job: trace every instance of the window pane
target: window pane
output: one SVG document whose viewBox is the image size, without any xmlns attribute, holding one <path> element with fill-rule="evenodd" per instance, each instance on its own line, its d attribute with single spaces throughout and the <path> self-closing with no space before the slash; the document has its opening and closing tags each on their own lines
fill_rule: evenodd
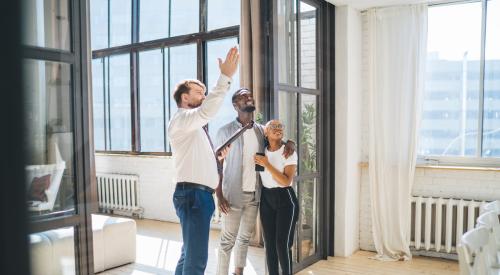
<svg viewBox="0 0 500 275">
<path fill-rule="evenodd" d="M 70 43 L 71 39 L 69 25 L 70 27 L 69 4 L 67 0 L 56 1 L 42 0 L 26 0 L 23 6 L 24 9 L 23 14 L 24 16 L 23 21 L 24 25 L 23 36 L 23 43 L 28 45 L 65 50 L 70 51 Z"/>
<path fill-rule="evenodd" d="M 168 36 L 169 12 L 169 1 L 165 0 L 148 0 L 146 1 L 140 1 L 140 10 L 139 8 L 140 16 L 139 33 L 140 41 L 146 41 L 169 37 Z"/>
<path fill-rule="evenodd" d="M 187 45 L 169 48 L 165 57 L 166 59 L 165 64 L 169 64 L 167 72 L 169 76 L 169 89 L 170 93 L 169 97 L 170 105 L 170 114 L 173 115 L 177 110 L 177 105 L 173 97 L 173 91 L 177 83 L 185 79 L 197 79 L 197 49 L 196 44 Z"/>
<path fill-rule="evenodd" d="M 140 120 L 141 151 L 146 152 L 165 152 L 164 142 L 165 138 L 164 129 L 164 110 L 165 112 L 163 93 L 163 56 L 160 48 L 152 51 L 141 52 L 139 56 L 139 84 Z"/>
<path fill-rule="evenodd" d="M 29 235 L 31 269 L 34 274 L 62 274 L 67 275 L 76 274 L 76 260 L 75 247 L 78 247 L 74 237 L 75 233 L 75 227 L 68 227 L 66 228 L 60 228 L 42 232 L 34 233 Z"/>
<path fill-rule="evenodd" d="M 170 36 L 175 36 L 199 32 L 199 0 L 183 0 L 181 1 L 171 1 L 171 32 Z"/>
<path fill-rule="evenodd" d="M 488 157 L 500 157 L 500 50 L 500 36 L 498 35 L 500 31 L 500 1 L 487 1 L 487 15 L 486 40 L 485 63 L 484 107 L 483 142 L 483 156 Z"/>
<path fill-rule="evenodd" d="M 317 179 L 308 179 L 297 182 L 297 186 L 299 202 L 300 215 L 300 219 L 297 225 L 299 232 L 300 250 L 299 261 L 301 261 L 315 254 L 317 249 L 319 239 L 318 238 L 318 233 L 319 213 L 318 208 Z"/>
<path fill-rule="evenodd" d="M 124 55 L 109 56 L 109 130 L 110 150 L 115 151 L 131 151 L 131 100 L 130 95 L 131 91 L 130 86 L 130 57 L 129 53 Z"/>
<path fill-rule="evenodd" d="M 299 171 L 299 175 L 317 171 L 317 106 L 318 108 L 317 100 L 317 96 L 313 95 L 301 94 L 300 115 L 300 121 L 301 125 L 300 127 L 299 154 L 300 158 Z"/>
<path fill-rule="evenodd" d="M 209 0 L 208 3 L 208 27 L 207 25 L 209 31 L 212 30 L 226 27 L 235 26 L 240 24 L 240 1 L 228 0 Z"/>
<path fill-rule="evenodd" d="M 280 91 L 278 99 L 279 113 L 279 120 L 285 125 L 284 138 L 285 140 L 290 139 L 297 141 L 297 106 L 298 104 L 297 99 L 297 95 L 296 93 Z"/>
<path fill-rule="evenodd" d="M 296 66 L 297 62 L 296 51 L 297 46 L 296 13 L 296 0 L 278 0 L 278 9 L 277 13 L 278 27 L 278 48 L 280 49 L 278 53 L 279 73 L 279 82 L 282 83 L 297 86 Z"/>
<path fill-rule="evenodd" d="M 207 44 L 207 57 L 206 61 L 207 73 L 207 88 L 209 91 L 215 86 L 220 74 L 220 70 L 218 66 L 217 58 L 224 60 L 230 48 L 238 45 L 238 42 L 236 38 L 229 38 L 225 39 L 210 41 Z M 237 114 L 232 105 L 231 98 L 233 93 L 240 88 L 239 71 L 237 71 L 233 77 L 230 89 L 224 99 L 223 105 L 216 115 L 215 119 L 212 120 L 209 125 L 209 133 L 214 139 L 219 128 L 236 118 Z"/>
<path fill-rule="evenodd" d="M 74 210 L 75 201 L 74 192 L 75 179 L 74 172 L 74 158 L 72 92 L 71 65 L 62 63 L 34 60 L 25 60 L 24 67 L 24 81 L 26 121 L 25 126 L 26 136 L 27 164 L 25 168 L 27 189 L 28 209 L 31 215 L 36 216 L 63 210 Z"/>
<path fill-rule="evenodd" d="M 110 0 L 110 23 L 110 47 L 112 47 L 129 44 L 131 43 L 131 20 L 132 16 L 131 11 L 132 5 L 130 0 Z M 104 27 L 107 25 L 103 25 L 99 27 Z"/>
<path fill-rule="evenodd" d="M 300 79 L 301 87 L 315 89 L 317 88 L 316 73 L 317 64 L 316 60 L 316 25 L 317 11 L 316 7 L 311 6 L 303 2 L 300 2 L 300 40 L 301 64 L 300 62 L 301 70 L 301 74 Z"/>
<path fill-rule="evenodd" d="M 420 145 L 419 154 L 424 155 L 459 156 L 475 156 L 477 152 L 478 106 L 480 59 L 481 25 L 481 2 L 451 5 L 430 8 L 428 16 L 428 49 L 426 82 L 420 134 Z"/>
<path fill-rule="evenodd" d="M 92 50 L 102 49 L 108 47 L 108 1 L 98 0 L 90 0 L 90 12 L 91 30 L 90 28 L 91 36 L 91 46 Z"/>
<path fill-rule="evenodd" d="M 105 150 L 105 107 L 104 109 L 105 103 L 104 78 L 103 74 L 104 70 L 103 64 L 104 65 L 103 59 L 100 58 L 92 60 L 92 84 L 93 106 L 93 116 L 94 144 L 95 150 Z"/>
</svg>

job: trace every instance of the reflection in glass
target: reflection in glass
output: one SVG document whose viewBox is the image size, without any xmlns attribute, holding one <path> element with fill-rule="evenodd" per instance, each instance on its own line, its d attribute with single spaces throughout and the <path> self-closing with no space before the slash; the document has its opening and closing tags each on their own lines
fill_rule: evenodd
<svg viewBox="0 0 500 275">
<path fill-rule="evenodd" d="M 167 100 L 170 100 L 170 114 L 173 115 L 177 110 L 177 105 L 173 97 L 173 92 L 176 86 L 181 80 L 188 79 L 197 79 L 197 49 L 196 44 L 189 44 L 191 45 L 179 46 L 170 48 L 165 56 L 165 63 L 169 65 L 166 69 L 166 74 L 168 74 L 169 88 L 170 94 Z"/>
<path fill-rule="evenodd" d="M 317 204 L 318 206 L 317 183 L 317 179 L 309 179 L 298 182 L 299 204 L 300 213 L 299 215 L 300 219 L 297 225 L 299 234 L 299 238 L 296 239 L 300 242 L 299 250 L 300 248 L 299 261 L 301 261 L 315 254 L 317 250 L 318 236 L 318 230 L 317 223 L 319 216 Z"/>
<path fill-rule="evenodd" d="M 450 156 L 475 156 L 477 151 L 478 111 L 481 34 L 481 2 L 441 6 L 429 9 L 428 22 L 428 46 L 426 84 L 423 105 L 419 150 L 419 155 Z"/>
<path fill-rule="evenodd" d="M 300 86 L 305 88 L 316 89 L 317 85 L 316 68 L 317 68 L 316 47 L 316 42 L 317 38 L 316 35 L 316 21 L 317 15 L 316 8 L 301 1 L 300 4 L 300 66 Z"/>
<path fill-rule="evenodd" d="M 236 38 L 229 38 L 225 39 L 217 40 L 207 42 L 207 89 L 209 90 L 215 86 L 220 74 L 220 70 L 218 66 L 217 58 L 221 58 L 223 61 L 227 54 L 227 53 L 230 48 L 238 45 L 238 42 Z M 237 71 L 233 77 L 230 89 L 227 96 L 224 98 L 224 102 L 216 117 L 209 124 L 209 133 L 214 139 L 219 128 L 235 119 L 237 114 L 232 105 L 231 98 L 233 93 L 240 88 L 239 71 Z"/>
<path fill-rule="evenodd" d="M 296 68 L 297 60 L 297 43 L 296 4 L 296 0 L 288 1 L 290 0 L 278 0 L 277 20 L 278 24 L 278 35 L 277 39 L 279 52 L 278 50 L 279 82 L 281 83 L 296 86 L 297 84 Z"/>
<path fill-rule="evenodd" d="M 299 143 L 299 154 L 300 158 L 299 171 L 299 175 L 309 172 L 313 172 L 317 171 L 317 100 L 317 96 L 305 94 L 301 94 L 300 115 L 300 130 L 299 134 L 300 138 Z"/>
<path fill-rule="evenodd" d="M 32 215 L 46 214 L 57 211 L 73 209 L 75 204 L 74 191 L 74 155 L 72 114 L 72 93 L 71 68 L 69 64 L 28 59 L 24 61 L 23 67 L 24 71 L 24 81 L 26 120 L 25 124 L 27 157 L 26 176 L 28 208 Z"/>
<path fill-rule="evenodd" d="M 498 34 L 500 30 L 500 1 L 495 0 L 491 1 L 487 1 L 487 15 L 485 61 L 484 103 L 483 146 L 483 157 L 500 157 L 500 50 L 500 38 Z"/>
<path fill-rule="evenodd" d="M 175 36 L 182 35 L 199 32 L 199 0 L 183 0 L 181 1 L 171 1 L 171 10 L 173 11 L 171 14 L 171 31 L 170 36 Z"/>
<path fill-rule="evenodd" d="M 131 43 L 131 32 L 132 4 L 131 0 L 109 0 L 110 2 L 109 22 L 110 36 L 110 47 L 112 47 L 129 44 Z M 100 25 L 101 28 L 107 25 Z"/>
<path fill-rule="evenodd" d="M 59 274 L 69 275 L 76 274 L 75 263 L 76 254 L 75 253 L 76 242 L 74 237 L 75 231 L 74 227 L 68 227 L 66 228 L 60 228 L 42 232 L 34 233 L 29 235 L 31 268 L 34 275 Z"/>
<path fill-rule="evenodd" d="M 211 0 L 207 2 L 208 7 L 207 18 L 208 16 L 207 23 L 208 31 L 232 26 L 236 26 L 240 24 L 240 1 L 228 0 Z"/>
<path fill-rule="evenodd" d="M 169 27 L 169 1 L 163 0 L 148 0 L 144 1 L 140 1 L 140 5 L 139 12 L 140 12 L 139 37 L 140 42 L 153 40 L 170 37 L 168 33 Z"/>
<path fill-rule="evenodd" d="M 70 42 L 71 40 L 69 26 L 70 28 L 69 4 L 67 0 L 56 1 L 44 0 L 25 0 L 23 7 L 23 44 L 29 45 L 70 51 Z"/>
<path fill-rule="evenodd" d="M 141 151 L 146 152 L 161 152 L 165 151 L 164 116 L 165 107 L 163 97 L 163 56 L 161 48 L 154 50 L 139 53 L 139 92 L 140 114 L 140 127 Z"/>
<path fill-rule="evenodd" d="M 90 26 L 91 42 L 91 46 L 92 50 L 107 48 L 109 43 L 108 38 L 108 1 L 98 0 L 90 0 L 90 20 L 91 28 Z"/>
<path fill-rule="evenodd" d="M 101 58 L 92 60 L 92 83 L 93 105 L 93 120 L 94 144 L 95 150 L 105 150 L 105 127 L 106 123 L 105 118 L 105 104 L 106 100 L 105 97 L 103 71 L 104 73 L 104 59 Z"/>
<path fill-rule="evenodd" d="M 290 139 L 297 142 L 297 103 L 298 105 L 297 98 L 297 94 L 290 92 L 280 91 L 278 96 L 279 116 L 279 120 L 283 123 L 285 127 L 284 136 L 284 140 Z"/>
</svg>

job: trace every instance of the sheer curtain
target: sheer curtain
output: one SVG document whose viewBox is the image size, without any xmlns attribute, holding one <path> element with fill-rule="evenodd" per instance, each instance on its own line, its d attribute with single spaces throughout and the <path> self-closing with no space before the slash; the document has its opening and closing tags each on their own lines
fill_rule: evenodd
<svg viewBox="0 0 500 275">
<path fill-rule="evenodd" d="M 411 254 L 409 249 L 411 208 L 410 199 L 411 187 L 413 183 L 416 160 L 418 123 L 421 106 L 420 99 L 423 92 L 423 84 L 425 69 L 427 30 L 427 5 L 411 5 L 395 7 L 372 9 L 367 12 L 368 26 L 368 60 L 369 124 L 369 171 L 372 211 L 373 234 L 375 246 L 378 254 L 375 258 L 381 260 L 411 260 Z"/>
</svg>

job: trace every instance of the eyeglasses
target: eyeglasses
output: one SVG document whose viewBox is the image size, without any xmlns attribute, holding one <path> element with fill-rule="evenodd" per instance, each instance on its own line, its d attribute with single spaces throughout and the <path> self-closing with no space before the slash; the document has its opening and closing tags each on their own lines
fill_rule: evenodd
<svg viewBox="0 0 500 275">
<path fill-rule="evenodd" d="M 272 130 L 280 130 L 284 129 L 284 126 L 281 124 L 271 124 L 267 126 Z"/>
</svg>

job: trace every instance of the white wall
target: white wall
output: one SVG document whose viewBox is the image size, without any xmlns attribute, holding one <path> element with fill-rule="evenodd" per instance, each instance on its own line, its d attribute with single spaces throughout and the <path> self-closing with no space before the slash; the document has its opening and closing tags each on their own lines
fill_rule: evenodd
<svg viewBox="0 0 500 275">
<path fill-rule="evenodd" d="M 361 137 L 361 86 L 362 80 L 361 76 L 362 38 L 362 24 L 360 12 L 352 8 L 346 6 L 336 7 L 335 20 L 335 57 L 336 61 L 335 66 L 335 149 L 335 221 L 334 252 L 336 256 L 349 256 L 359 248 L 359 201 L 361 172 L 359 166 L 361 159 L 362 142 Z"/>
<path fill-rule="evenodd" d="M 144 218 L 157 220 L 178 222 L 172 200 L 172 197 L 175 190 L 175 183 L 173 182 L 174 168 L 173 160 L 171 157 L 155 156 L 140 156 L 112 155 L 96 154 L 95 163 L 97 173 L 111 173 L 134 174 L 139 176 L 140 193 L 139 198 L 140 205 L 145 209 Z"/>
</svg>

